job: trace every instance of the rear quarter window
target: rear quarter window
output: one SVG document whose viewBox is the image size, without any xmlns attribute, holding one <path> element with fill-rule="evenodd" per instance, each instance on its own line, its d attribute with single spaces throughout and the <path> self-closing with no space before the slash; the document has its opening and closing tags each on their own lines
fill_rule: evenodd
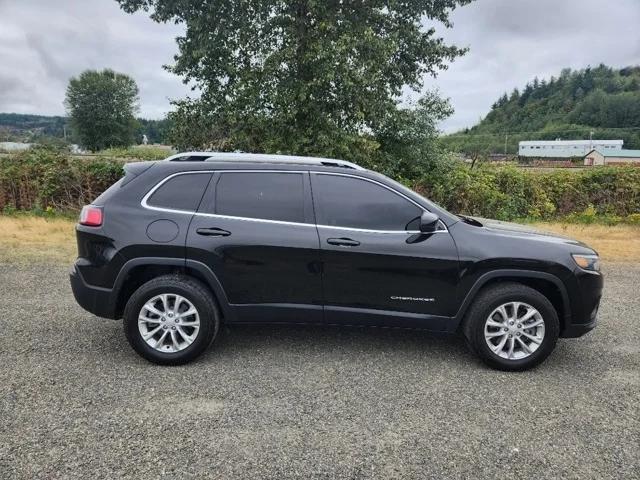
<svg viewBox="0 0 640 480">
<path fill-rule="evenodd" d="M 171 177 L 159 186 L 149 197 L 146 202 L 148 206 L 165 209 L 192 212 L 197 210 L 206 188 L 212 176 L 210 173 L 189 173 Z"/>
</svg>

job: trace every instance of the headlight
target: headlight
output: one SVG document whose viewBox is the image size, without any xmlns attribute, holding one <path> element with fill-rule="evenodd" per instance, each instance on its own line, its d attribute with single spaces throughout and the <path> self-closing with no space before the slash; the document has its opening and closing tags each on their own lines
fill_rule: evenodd
<svg viewBox="0 0 640 480">
<path fill-rule="evenodd" d="M 575 254 L 571 254 L 576 264 L 582 269 L 589 272 L 600 272 L 600 263 L 598 255 L 591 255 Z"/>
</svg>

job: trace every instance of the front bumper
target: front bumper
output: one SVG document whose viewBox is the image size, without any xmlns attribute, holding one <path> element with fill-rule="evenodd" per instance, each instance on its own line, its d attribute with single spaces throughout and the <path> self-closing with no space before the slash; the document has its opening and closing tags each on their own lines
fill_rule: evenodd
<svg viewBox="0 0 640 480">
<path fill-rule="evenodd" d="M 561 337 L 566 338 L 575 338 L 580 337 L 586 334 L 595 328 L 597 324 L 597 318 L 594 318 L 590 323 L 584 324 L 571 324 L 566 327 L 562 332 Z"/>
<path fill-rule="evenodd" d="M 597 320 L 603 288 L 603 277 L 601 273 L 595 274 L 586 272 L 576 268 L 568 286 L 568 292 L 571 299 L 571 314 L 565 323 L 565 326 L 559 335 L 564 338 L 575 338 L 584 335 L 595 328 L 597 324 Z"/>
<path fill-rule="evenodd" d="M 71 268 L 70 274 L 70 282 L 73 294 L 77 302 L 82 308 L 95 315 L 103 318 L 116 319 L 115 311 L 116 307 L 116 303 L 113 298 L 113 290 L 94 286 L 87 284 L 75 264 Z"/>
</svg>

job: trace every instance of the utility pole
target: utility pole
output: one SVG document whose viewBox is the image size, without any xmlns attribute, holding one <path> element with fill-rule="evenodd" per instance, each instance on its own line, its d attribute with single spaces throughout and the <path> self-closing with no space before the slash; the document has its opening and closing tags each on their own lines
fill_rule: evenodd
<svg viewBox="0 0 640 480">
<path fill-rule="evenodd" d="M 508 134 L 505 134 L 505 138 L 504 153 L 506 157 L 507 154 L 507 146 L 508 138 Z"/>
</svg>

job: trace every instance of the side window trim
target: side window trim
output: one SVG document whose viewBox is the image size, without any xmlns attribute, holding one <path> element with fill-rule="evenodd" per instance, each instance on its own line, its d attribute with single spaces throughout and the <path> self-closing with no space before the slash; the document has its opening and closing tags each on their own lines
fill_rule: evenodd
<svg viewBox="0 0 640 480">
<path fill-rule="evenodd" d="M 191 215 L 195 214 L 201 203 L 213 177 L 213 171 L 191 171 L 187 172 L 177 172 L 166 177 L 160 181 L 145 194 L 141 201 L 141 205 L 145 208 L 150 210 Z M 197 207 L 195 210 L 185 210 L 154 206 L 149 204 L 148 201 L 156 191 L 173 178 L 184 175 L 191 175 L 194 174 L 207 174 L 211 176 L 207 185 L 201 197 Z"/>
<path fill-rule="evenodd" d="M 323 175 L 328 176 L 337 176 L 353 178 L 371 183 L 382 187 L 386 189 L 411 203 L 417 207 L 423 212 L 427 212 L 427 209 L 402 193 L 378 181 L 361 176 L 349 174 L 328 172 L 311 172 L 315 176 Z M 422 233 L 418 230 L 384 230 L 364 229 L 360 228 L 326 225 L 318 223 L 317 226 L 320 228 L 324 228 L 337 230 L 387 234 L 415 234 Z M 431 233 L 448 233 L 448 229 L 442 220 L 439 220 L 439 224 L 442 228 Z M 316 212 L 322 209 L 318 207 L 319 199 L 314 195 L 314 205 Z"/>
</svg>

